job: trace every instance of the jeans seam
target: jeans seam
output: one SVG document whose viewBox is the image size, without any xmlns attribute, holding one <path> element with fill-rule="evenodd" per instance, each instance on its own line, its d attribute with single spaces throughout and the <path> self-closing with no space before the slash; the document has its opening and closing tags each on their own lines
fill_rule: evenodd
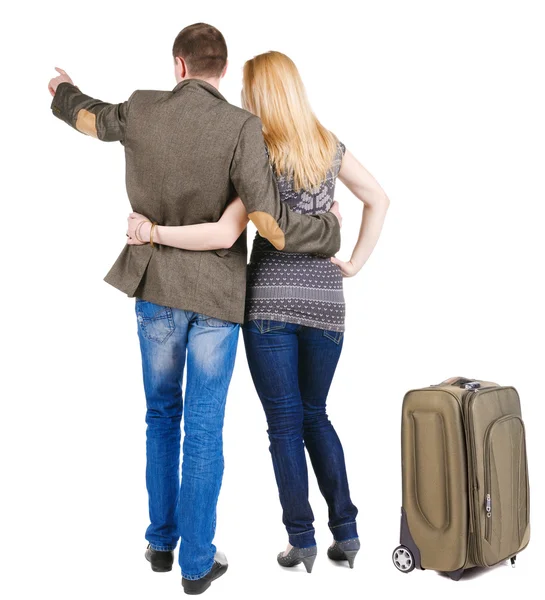
<svg viewBox="0 0 545 600">
<path fill-rule="evenodd" d="M 335 526 L 330 526 L 330 529 L 334 529 L 340 527 L 344 527 L 344 526 L 356 524 L 356 521 L 352 521 L 352 522 L 342 524 Z"/>
<path fill-rule="evenodd" d="M 176 546 L 170 547 L 172 546 L 154 546 L 154 545 L 150 543 L 150 548 L 155 551 L 166 552 L 170 552 L 175 550 Z"/>
<path fill-rule="evenodd" d="M 199 322 L 203 323 L 207 326 L 212 328 L 216 328 L 229 327 L 237 324 L 236 323 L 215 317 L 214 317 L 200 313 L 201 318 L 197 318 L 196 322 L 199 323 Z M 210 321 L 220 322 L 220 324 L 211 324 Z"/>
<path fill-rule="evenodd" d="M 211 567 L 205 571 L 198 575 L 187 575 L 182 572 L 182 577 L 188 580 L 194 581 L 202 578 L 206 576 L 212 569 L 214 565 L 214 561 L 213 560 Z"/>
<path fill-rule="evenodd" d="M 303 532 L 297 533 L 289 533 L 289 536 L 293 536 L 293 537 L 315 532 L 315 529 L 310 529 L 308 530 Z"/>
</svg>

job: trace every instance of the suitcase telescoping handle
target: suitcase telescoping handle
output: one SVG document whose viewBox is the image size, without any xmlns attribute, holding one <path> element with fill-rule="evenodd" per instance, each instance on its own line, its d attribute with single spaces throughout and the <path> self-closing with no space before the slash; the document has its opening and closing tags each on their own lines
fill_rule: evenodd
<svg viewBox="0 0 545 600">
<path fill-rule="evenodd" d="M 480 388 L 480 382 L 475 380 L 461 377 L 453 377 L 448 379 L 436 385 L 440 386 L 445 385 L 450 385 L 462 387 L 466 389 L 476 389 Z"/>
</svg>

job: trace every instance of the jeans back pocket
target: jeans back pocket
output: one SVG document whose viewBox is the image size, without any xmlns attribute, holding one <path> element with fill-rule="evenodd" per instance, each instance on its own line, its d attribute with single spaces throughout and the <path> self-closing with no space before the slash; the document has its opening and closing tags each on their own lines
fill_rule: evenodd
<svg viewBox="0 0 545 600">
<path fill-rule="evenodd" d="M 339 331 L 323 330 L 323 335 L 328 338 L 330 339 L 337 344 L 339 344 L 343 337 L 343 333 L 345 332 Z"/>
<path fill-rule="evenodd" d="M 258 329 L 259 329 L 260 333 L 266 333 L 270 331 L 278 330 L 286 328 L 286 322 L 268 319 L 254 319 L 253 321 Z"/>
<path fill-rule="evenodd" d="M 171 307 L 164 306 L 140 299 L 136 299 L 135 308 L 139 329 L 143 336 L 148 340 L 159 343 L 164 343 L 172 334 L 175 329 L 175 325 Z"/>
</svg>

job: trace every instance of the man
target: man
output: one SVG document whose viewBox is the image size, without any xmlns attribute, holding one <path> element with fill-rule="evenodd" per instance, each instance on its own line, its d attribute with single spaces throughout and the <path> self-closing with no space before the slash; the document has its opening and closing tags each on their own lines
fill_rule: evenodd
<svg viewBox="0 0 545 600">
<path fill-rule="evenodd" d="M 180 539 L 179 560 L 184 591 L 191 594 L 203 593 L 228 567 L 213 545 L 217 503 L 223 472 L 222 430 L 226 397 L 233 369 L 240 325 L 243 321 L 246 284 L 246 231 L 230 249 L 194 253 L 156 244 L 126 245 L 104 280 L 135 299 L 146 399 L 146 481 L 149 498 L 150 524 L 146 531 L 146 557 L 155 571 L 171 571 L 174 550 Z M 280 200 L 265 148 L 260 118 L 228 103 L 218 89 L 227 67 L 227 47 L 220 31 L 200 22 L 181 30 L 173 45 L 176 85 L 172 91 L 135 91 L 125 103 L 108 104 L 83 94 L 64 71 L 50 82 L 53 114 L 84 134 L 106 141 L 120 141 L 125 147 L 127 190 L 132 209 L 163 225 L 181 225 L 217 221 L 232 198 L 239 195 L 259 233 L 281 250 L 334 255 L 340 247 L 339 223 L 336 214 L 306 216 L 290 212 Z M 182 405 L 184 412 L 184 438 L 181 486 L 179 472 Z M 182 378 L 187 353 L 187 381 L 185 399 L 182 403 Z"/>
</svg>

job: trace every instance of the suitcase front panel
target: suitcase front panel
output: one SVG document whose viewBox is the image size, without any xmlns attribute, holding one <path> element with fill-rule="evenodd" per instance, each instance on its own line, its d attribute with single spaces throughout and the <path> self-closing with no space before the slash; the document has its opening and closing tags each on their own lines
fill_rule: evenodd
<svg viewBox="0 0 545 600">
<path fill-rule="evenodd" d="M 517 552 L 521 546 L 528 521 L 529 508 L 528 504 L 526 458 L 524 425 L 519 417 L 510 415 L 497 420 L 490 426 L 487 440 L 485 442 L 485 487 L 487 510 L 484 527 L 484 539 L 490 547 L 484 546 L 484 556 L 487 563 L 497 560 L 497 557 L 507 557 Z"/>
<path fill-rule="evenodd" d="M 479 392 L 469 403 L 471 421 L 470 434 L 473 439 L 472 458 L 474 511 L 476 524 L 478 557 L 483 566 L 490 566 L 518 553 L 529 541 L 529 493 L 524 423 L 521 416 L 518 394 L 512 387 Z"/>
<path fill-rule="evenodd" d="M 467 466 L 461 407 L 459 400 L 455 395 L 440 389 L 429 388 L 410 392 L 404 398 L 402 424 L 402 449 L 403 505 L 406 515 L 409 532 L 420 553 L 421 567 L 442 571 L 454 571 L 464 566 L 467 554 L 468 509 L 467 494 Z"/>
</svg>

